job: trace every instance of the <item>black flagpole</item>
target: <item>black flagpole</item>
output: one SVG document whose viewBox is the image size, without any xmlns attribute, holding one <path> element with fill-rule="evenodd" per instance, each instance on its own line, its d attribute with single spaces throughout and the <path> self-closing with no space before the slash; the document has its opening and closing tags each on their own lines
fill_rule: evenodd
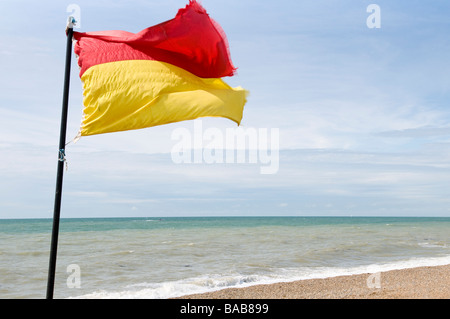
<svg viewBox="0 0 450 319">
<path fill-rule="evenodd" d="M 62 108 L 58 157 L 57 175 L 54 208 L 53 224 L 52 233 L 49 265 L 47 289 L 47 299 L 53 299 L 57 252 L 61 203 L 65 156 L 66 134 L 68 106 L 69 93 L 72 49 L 73 26 L 75 22 L 74 17 L 69 17 L 67 28 L 66 27 L 67 39 L 65 69 L 64 88 Z"/>
</svg>

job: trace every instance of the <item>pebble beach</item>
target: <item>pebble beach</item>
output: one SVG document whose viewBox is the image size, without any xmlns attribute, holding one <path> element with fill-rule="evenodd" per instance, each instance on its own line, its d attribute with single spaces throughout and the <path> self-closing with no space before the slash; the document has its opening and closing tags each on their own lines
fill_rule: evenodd
<svg viewBox="0 0 450 319">
<path fill-rule="evenodd" d="M 264 285 L 258 285 L 242 288 L 232 288 L 201 294 L 188 295 L 180 298 L 187 299 L 450 299 L 450 264 L 445 266 L 423 267 L 389 271 L 371 274 L 365 274 L 318 279 L 305 280 Z"/>
</svg>

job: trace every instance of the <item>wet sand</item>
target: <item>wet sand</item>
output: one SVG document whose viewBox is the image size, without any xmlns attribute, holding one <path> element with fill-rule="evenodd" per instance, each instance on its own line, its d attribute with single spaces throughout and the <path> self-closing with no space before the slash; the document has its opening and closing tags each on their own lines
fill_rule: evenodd
<svg viewBox="0 0 450 319">
<path fill-rule="evenodd" d="M 425 267 L 390 271 L 373 274 L 365 274 L 319 279 L 314 279 L 254 286 L 242 288 L 231 288 L 213 292 L 180 297 L 180 299 L 450 299 L 450 265 L 445 266 Z"/>
</svg>

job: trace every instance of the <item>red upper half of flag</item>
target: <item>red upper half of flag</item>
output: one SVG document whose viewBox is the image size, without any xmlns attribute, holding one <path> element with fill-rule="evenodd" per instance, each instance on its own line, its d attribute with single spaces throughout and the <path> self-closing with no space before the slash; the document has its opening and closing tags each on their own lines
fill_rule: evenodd
<svg viewBox="0 0 450 319">
<path fill-rule="evenodd" d="M 91 32 L 84 33 L 74 32 L 74 37 L 76 41 L 74 50 L 78 57 L 78 63 L 81 69 L 80 76 L 88 69 L 94 65 L 111 62 L 127 60 L 155 60 L 172 64 L 203 78 L 216 78 L 234 75 L 235 69 L 232 64 L 227 40 L 225 34 L 217 23 L 211 19 L 204 8 L 194 0 L 190 0 L 189 4 L 184 8 L 179 10 L 175 18 L 157 25 L 147 28 L 136 34 L 124 31 L 113 31 Z"/>
</svg>

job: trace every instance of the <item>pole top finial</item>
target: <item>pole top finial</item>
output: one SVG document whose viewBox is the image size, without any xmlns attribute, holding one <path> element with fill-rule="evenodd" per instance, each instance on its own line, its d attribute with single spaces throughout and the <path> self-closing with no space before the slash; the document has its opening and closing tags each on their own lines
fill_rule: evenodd
<svg viewBox="0 0 450 319">
<path fill-rule="evenodd" d="M 71 29 L 73 29 L 74 25 L 76 25 L 77 22 L 73 16 L 69 16 L 68 19 L 66 29 L 66 34 L 68 34 L 68 30 Z"/>
<path fill-rule="evenodd" d="M 67 28 L 73 28 L 76 24 L 77 22 L 73 16 L 69 16 L 68 19 L 67 24 Z"/>
</svg>

